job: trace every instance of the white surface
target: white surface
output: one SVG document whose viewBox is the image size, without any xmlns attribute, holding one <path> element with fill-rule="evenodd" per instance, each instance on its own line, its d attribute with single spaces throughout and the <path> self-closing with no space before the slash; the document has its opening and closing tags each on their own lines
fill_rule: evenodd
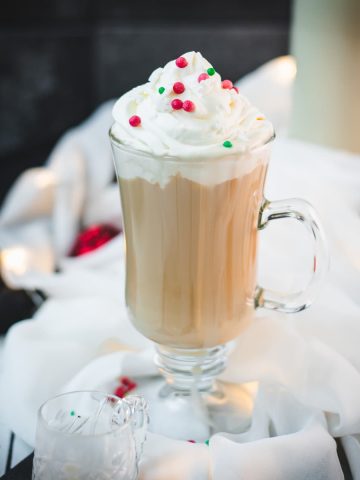
<svg viewBox="0 0 360 480">
<path fill-rule="evenodd" d="M 34 449 L 30 446 L 25 442 L 18 436 L 16 436 L 14 441 L 12 459 L 11 464 L 11 468 L 13 468 L 24 459 L 32 453 L 33 450 Z"/>
<path fill-rule="evenodd" d="M 354 434 L 360 434 L 360 355 L 358 345 L 360 334 L 360 251 L 360 157 L 279 138 L 275 145 L 267 186 L 267 196 L 272 199 L 294 196 L 305 197 L 314 204 L 323 220 L 330 246 L 332 266 L 318 301 L 311 309 L 290 318 L 262 311 L 250 327 L 237 341 L 224 378 L 238 382 L 259 382 L 251 430 L 243 435 L 216 435 L 210 439 L 210 446 L 174 441 L 162 436 L 150 435 L 146 444 L 142 466 L 142 480 L 208 479 L 211 471 L 212 479 L 281 480 L 310 478 L 314 480 L 342 478 L 333 436 L 344 436 L 355 480 L 360 478 Z M 155 374 L 150 344 L 128 322 L 122 297 L 124 274 L 122 241 L 117 238 L 99 251 L 79 259 L 64 259 L 63 255 L 72 241 L 76 225 L 82 220 L 95 219 L 109 221 L 119 214 L 118 189 L 110 185 L 111 158 L 105 155 L 111 105 L 107 104 L 85 124 L 67 135 L 60 143 L 44 171 L 54 173 L 56 180 L 48 194 L 54 201 L 42 206 L 42 220 L 38 219 L 33 205 L 44 192 L 35 187 L 39 172 L 31 172 L 17 182 L 0 215 L 0 240 L 11 246 L 15 241 L 32 250 L 34 245 L 50 250 L 63 266 L 61 275 L 37 271 L 31 264 L 20 277 L 13 271 L 5 272 L 9 284 L 44 290 L 50 297 L 33 319 L 18 323 L 10 330 L 6 340 L 3 372 L 0 381 L 2 419 L 28 443 L 33 444 L 37 409 L 44 400 L 62 390 L 101 388 L 111 383 L 123 372 L 130 376 Z M 304 281 L 302 272 L 310 269 L 311 262 L 305 238 L 286 221 L 261 233 L 260 282 L 274 288 L 294 286 Z M 85 169 L 66 169 L 76 156 Z M 20 209 L 18 197 L 24 198 Z M 112 208 L 99 208 L 101 204 Z M 273 107 L 276 112 L 276 95 Z"/>
<path fill-rule="evenodd" d="M 6 464 L 8 456 L 9 447 L 10 445 L 11 431 L 8 426 L 4 423 L 0 421 L 0 478 L 5 472 Z M 4 340 L 2 336 L 0 336 L 0 373 L 2 368 L 3 344 Z"/>
<path fill-rule="evenodd" d="M 0 477 L 4 475 L 6 467 L 10 445 L 11 431 L 8 424 L 12 422 L 0 422 Z M 12 468 L 28 456 L 34 449 L 30 446 L 19 437 L 15 435 L 13 446 L 10 468 Z M 4 338 L 0 335 L 0 372 L 2 369 L 2 364 L 3 349 Z"/>
<path fill-rule="evenodd" d="M 0 477 L 5 474 L 6 466 L 7 464 L 10 446 L 11 432 L 6 424 L 0 422 Z M 33 448 L 27 444 L 19 437 L 15 435 L 13 443 L 13 448 L 11 457 L 10 468 L 13 468 L 25 458 L 33 452 Z"/>
<path fill-rule="evenodd" d="M 1 422 L 0 425 L 0 478 L 5 472 L 6 464 L 7 462 L 8 454 L 10 443 L 11 432 L 7 426 Z"/>
<path fill-rule="evenodd" d="M 3 359 L 4 343 L 5 339 L 4 336 L 0 336 L 0 372 L 2 371 L 3 363 Z"/>
</svg>

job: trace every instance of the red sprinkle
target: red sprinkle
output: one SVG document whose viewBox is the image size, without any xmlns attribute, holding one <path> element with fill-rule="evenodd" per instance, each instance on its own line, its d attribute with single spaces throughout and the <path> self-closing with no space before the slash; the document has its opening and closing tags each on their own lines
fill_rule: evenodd
<svg viewBox="0 0 360 480">
<path fill-rule="evenodd" d="M 175 82 L 173 86 L 173 90 L 176 94 L 180 94 L 184 92 L 185 91 L 185 87 L 183 83 L 181 82 Z"/>
<path fill-rule="evenodd" d="M 195 105 L 192 101 L 188 100 L 185 100 L 183 104 L 183 109 L 188 112 L 191 112 L 195 110 Z"/>
<path fill-rule="evenodd" d="M 239 92 L 239 91 L 238 87 L 234 86 L 232 87 L 238 94 Z"/>
<path fill-rule="evenodd" d="M 123 385 L 128 386 L 133 382 L 127 377 L 121 377 L 120 380 Z"/>
<path fill-rule="evenodd" d="M 124 377 L 120 377 L 119 382 L 120 380 L 120 384 L 116 389 L 114 393 L 117 397 L 124 398 L 130 391 L 134 390 L 137 386 L 138 385 L 129 378 L 130 377 L 122 376 Z"/>
<path fill-rule="evenodd" d="M 194 443 L 195 445 L 196 441 L 194 440 L 186 440 L 190 443 Z"/>
<path fill-rule="evenodd" d="M 127 389 L 122 386 L 120 386 L 115 390 L 114 395 L 118 396 L 120 398 L 124 398 L 126 393 L 127 393 Z"/>
<path fill-rule="evenodd" d="M 231 89 L 233 88 L 233 84 L 231 80 L 223 80 L 222 83 L 222 88 L 225 89 Z"/>
<path fill-rule="evenodd" d="M 185 68 L 188 64 L 188 63 L 185 57 L 180 56 L 180 57 L 177 58 L 175 62 L 178 67 L 181 68 Z"/>
<path fill-rule="evenodd" d="M 183 104 L 182 100 L 178 99 L 174 99 L 173 101 L 172 99 L 171 105 L 174 110 L 179 110 L 183 108 Z"/>
<path fill-rule="evenodd" d="M 129 118 L 129 123 L 132 127 L 136 127 L 140 125 L 141 123 L 141 118 L 139 116 L 135 115 L 134 115 Z"/>
<path fill-rule="evenodd" d="M 198 82 L 200 83 L 200 82 L 209 78 L 209 75 L 206 73 L 201 73 L 198 78 Z"/>
</svg>

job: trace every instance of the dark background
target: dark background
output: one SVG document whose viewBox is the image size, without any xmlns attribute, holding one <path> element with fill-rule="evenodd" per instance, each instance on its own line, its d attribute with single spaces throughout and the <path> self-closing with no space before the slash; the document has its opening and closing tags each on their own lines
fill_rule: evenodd
<svg viewBox="0 0 360 480">
<path fill-rule="evenodd" d="M 189 0 L 48 0 L 31 1 L 7 0 L 1 2 L 0 17 L 0 159 L 2 167 L 0 179 L 0 202 L 18 174 L 26 168 L 42 164 L 59 136 L 68 128 L 77 124 L 89 115 L 97 105 L 107 99 L 117 97 L 130 88 L 146 81 L 150 73 L 159 66 L 189 50 L 200 50 L 224 77 L 235 80 L 273 57 L 287 53 L 291 0 L 219 0 L 215 1 Z"/>
</svg>

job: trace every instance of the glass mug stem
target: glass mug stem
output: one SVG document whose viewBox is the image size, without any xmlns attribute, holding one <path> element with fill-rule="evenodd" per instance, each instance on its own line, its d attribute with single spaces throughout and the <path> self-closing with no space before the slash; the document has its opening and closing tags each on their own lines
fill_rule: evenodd
<svg viewBox="0 0 360 480">
<path fill-rule="evenodd" d="M 210 391 L 214 389 L 215 383 L 215 378 L 223 372 L 226 366 L 227 354 L 227 349 L 225 345 L 220 345 L 212 348 L 204 349 L 182 349 L 168 347 L 161 345 L 156 346 L 157 353 L 155 357 L 155 362 L 160 372 L 166 380 L 168 386 L 180 392 L 191 392 L 196 384 L 196 391 Z"/>
<path fill-rule="evenodd" d="M 314 299 L 328 269 L 329 259 L 327 244 L 316 213 L 313 208 L 307 201 L 300 199 L 292 199 L 280 200 L 271 202 L 265 199 L 259 213 L 258 229 L 261 230 L 268 226 L 271 221 L 282 219 L 293 219 L 301 222 L 309 233 L 312 239 L 313 250 L 312 257 L 312 273 L 311 278 L 307 285 L 304 289 L 288 294 L 257 287 L 255 298 L 255 308 L 260 307 L 285 313 L 294 313 L 299 312 L 307 308 L 312 304 Z"/>
</svg>

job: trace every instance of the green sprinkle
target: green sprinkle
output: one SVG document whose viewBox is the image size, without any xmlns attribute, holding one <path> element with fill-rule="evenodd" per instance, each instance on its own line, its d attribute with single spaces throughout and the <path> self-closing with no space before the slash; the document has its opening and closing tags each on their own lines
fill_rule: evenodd
<svg viewBox="0 0 360 480">
<path fill-rule="evenodd" d="M 223 146 L 226 148 L 231 148 L 233 146 L 231 141 L 227 141 L 229 140 L 223 142 Z"/>
<path fill-rule="evenodd" d="M 162 85 L 158 90 L 159 94 L 163 94 L 165 90 L 165 89 Z"/>
<path fill-rule="evenodd" d="M 73 410 L 71 411 L 70 412 L 70 416 L 75 416 L 75 411 Z"/>
<path fill-rule="evenodd" d="M 207 69 L 207 72 L 209 76 L 213 76 L 215 73 L 215 69 L 212 67 L 211 67 Z"/>
<path fill-rule="evenodd" d="M 208 447 L 209 445 L 209 439 L 208 439 L 204 442 Z"/>
</svg>

